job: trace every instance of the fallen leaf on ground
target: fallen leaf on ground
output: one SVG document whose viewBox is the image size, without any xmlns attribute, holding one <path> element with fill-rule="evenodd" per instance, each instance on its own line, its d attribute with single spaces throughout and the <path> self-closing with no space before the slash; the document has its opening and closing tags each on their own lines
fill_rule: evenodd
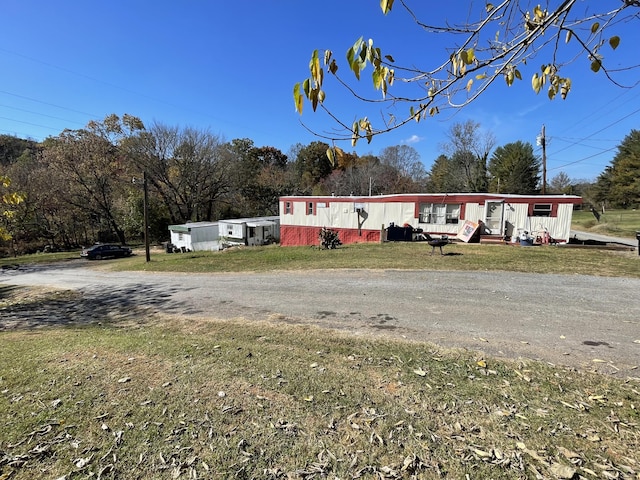
<svg viewBox="0 0 640 480">
<path fill-rule="evenodd" d="M 556 463 L 553 463 L 550 468 L 550 472 L 556 477 L 560 479 L 571 479 L 575 477 L 576 472 L 575 468 Z"/>
</svg>

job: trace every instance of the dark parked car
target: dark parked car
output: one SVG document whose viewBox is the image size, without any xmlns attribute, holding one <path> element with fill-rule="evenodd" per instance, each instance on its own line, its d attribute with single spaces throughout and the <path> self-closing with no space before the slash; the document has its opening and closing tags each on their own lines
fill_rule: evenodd
<svg viewBox="0 0 640 480">
<path fill-rule="evenodd" d="M 109 258 L 118 258 L 132 256 L 132 251 L 129 247 L 112 244 L 98 244 L 83 249 L 81 253 L 81 257 L 84 257 L 90 260 L 99 260 Z"/>
</svg>

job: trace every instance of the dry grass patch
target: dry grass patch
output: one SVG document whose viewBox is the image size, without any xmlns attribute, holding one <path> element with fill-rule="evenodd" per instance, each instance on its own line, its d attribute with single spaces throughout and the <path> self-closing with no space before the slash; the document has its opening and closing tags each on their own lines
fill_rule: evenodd
<svg viewBox="0 0 640 480">
<path fill-rule="evenodd" d="M 522 247 L 513 245 L 487 245 L 456 243 L 445 247 L 445 255 L 431 255 L 431 248 L 424 242 L 349 244 L 334 250 L 320 250 L 316 247 L 282 247 L 278 246 L 250 247 L 224 252 L 194 252 L 183 254 L 172 254 L 160 253 L 151 256 L 151 263 L 145 263 L 144 258 L 136 257 L 120 260 L 101 266 L 121 270 L 134 270 L 193 273 L 238 272 L 259 272 L 279 270 L 350 269 L 397 269 L 439 271 L 443 270 L 470 271 L 507 271 L 533 273 L 575 274 L 640 278 L 640 257 L 632 251 L 616 251 L 555 246 Z"/>
<path fill-rule="evenodd" d="M 67 302 L 80 298 L 81 294 L 75 291 L 69 290 L 64 290 L 46 287 L 36 286 L 30 286 L 20 287 L 9 285 L 0 285 L 0 309 L 19 305 L 23 306 L 33 304 L 39 304 L 45 302 Z"/>
<path fill-rule="evenodd" d="M 638 478 L 640 441 L 640 378 L 620 379 L 562 369 L 535 362 L 508 362 L 482 357 L 472 352 L 442 350 L 432 345 L 358 338 L 310 327 L 224 321 L 183 322 L 175 318 L 153 319 L 142 325 L 48 329 L 0 333 L 0 410 L 0 478 L 400 478 Z"/>
</svg>

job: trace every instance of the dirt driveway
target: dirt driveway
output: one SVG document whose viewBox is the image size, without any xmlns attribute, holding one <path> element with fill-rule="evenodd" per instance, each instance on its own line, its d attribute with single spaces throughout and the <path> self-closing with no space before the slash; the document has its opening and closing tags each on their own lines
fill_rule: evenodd
<svg viewBox="0 0 640 480">
<path fill-rule="evenodd" d="M 640 377 L 640 280 L 586 276 L 540 275 L 500 272 L 384 271 L 359 270 L 213 274 L 174 274 L 111 272 L 83 261 L 74 261 L 68 264 L 7 269 L 0 271 L 0 297 L 12 285 L 53 287 L 74 292 L 72 296 L 26 306 L 11 306 L 0 309 L 0 329 L 32 328 L 106 320 L 115 321 L 147 312 L 218 319 L 266 320 L 313 325 L 347 331 L 357 335 L 384 335 L 476 350 L 497 356 L 530 358 L 623 376 Z"/>
</svg>

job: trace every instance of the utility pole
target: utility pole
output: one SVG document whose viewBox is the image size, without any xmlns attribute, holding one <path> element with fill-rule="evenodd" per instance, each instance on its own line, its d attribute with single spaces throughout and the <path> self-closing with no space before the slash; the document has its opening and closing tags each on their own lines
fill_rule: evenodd
<svg viewBox="0 0 640 480">
<path fill-rule="evenodd" d="M 143 187 L 144 195 L 143 200 L 144 222 L 144 238 L 145 244 L 146 262 L 150 262 L 149 224 L 148 217 L 148 194 L 147 175 L 145 170 L 143 173 Z"/>
<path fill-rule="evenodd" d="M 542 149 L 542 163 L 543 173 L 542 190 L 541 189 L 542 196 L 546 194 L 547 173 L 546 162 L 546 142 L 545 125 L 543 124 L 540 138 Z"/>
</svg>

